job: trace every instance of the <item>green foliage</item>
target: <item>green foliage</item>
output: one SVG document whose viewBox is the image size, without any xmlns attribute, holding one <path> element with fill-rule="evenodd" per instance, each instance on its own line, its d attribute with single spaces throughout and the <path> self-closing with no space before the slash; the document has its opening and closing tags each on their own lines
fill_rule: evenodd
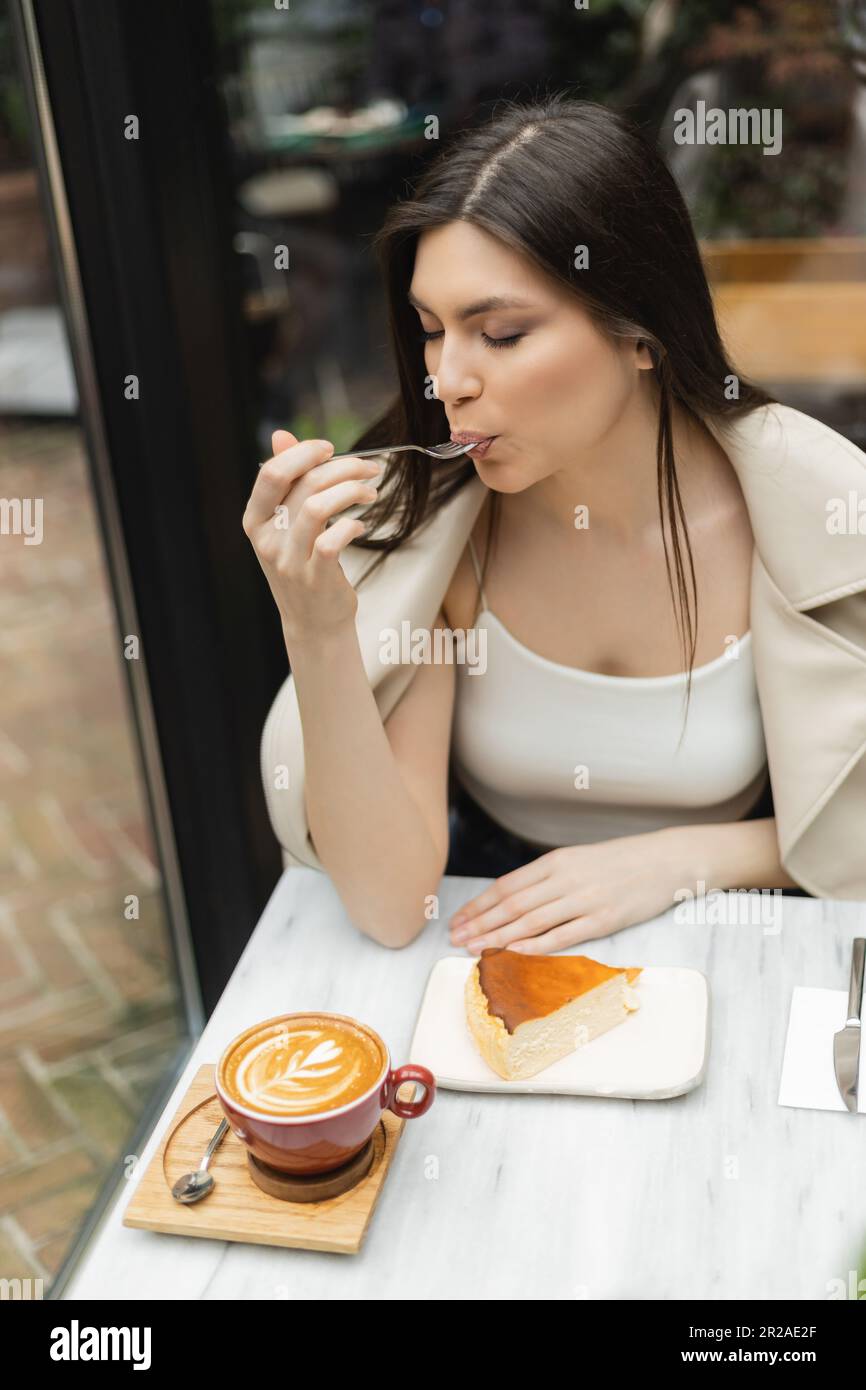
<svg viewBox="0 0 866 1390">
<path fill-rule="evenodd" d="M 327 439 L 333 443 L 335 453 L 348 452 L 367 422 L 353 412 L 346 412 L 335 414 L 323 420 L 310 412 L 301 412 L 285 427 L 300 440 L 311 438 Z"/>
<path fill-rule="evenodd" d="M 806 237 L 822 235 L 828 225 L 832 225 L 845 193 L 848 171 L 843 152 L 820 144 L 799 143 L 786 145 L 778 155 L 766 158 L 758 146 L 734 145 L 712 147 L 712 159 L 706 161 L 704 183 L 692 210 L 698 236 Z"/>
</svg>

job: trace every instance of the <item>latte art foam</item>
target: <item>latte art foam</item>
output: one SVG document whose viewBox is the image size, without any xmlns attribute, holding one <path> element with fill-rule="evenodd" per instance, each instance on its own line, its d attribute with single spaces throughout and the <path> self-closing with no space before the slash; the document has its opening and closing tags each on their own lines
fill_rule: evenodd
<svg viewBox="0 0 866 1390">
<path fill-rule="evenodd" d="M 340 1107 L 370 1090 L 384 1069 L 385 1059 L 375 1039 L 360 1028 L 354 1029 L 348 1024 L 315 1021 L 287 1026 L 283 1023 L 271 1024 L 266 1030 L 250 1033 L 230 1055 L 225 1065 L 223 1083 L 229 1095 L 247 1108 L 276 1116 L 290 1116 Z"/>
</svg>

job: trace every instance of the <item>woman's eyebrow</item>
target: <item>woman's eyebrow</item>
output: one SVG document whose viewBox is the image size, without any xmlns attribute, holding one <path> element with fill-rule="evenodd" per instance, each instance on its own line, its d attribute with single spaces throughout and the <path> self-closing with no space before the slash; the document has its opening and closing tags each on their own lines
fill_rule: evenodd
<svg viewBox="0 0 866 1390">
<path fill-rule="evenodd" d="M 509 308 L 533 307 L 530 301 L 514 296 L 489 296 L 464 307 L 457 312 L 458 320 L 463 321 L 476 315 L 495 310 Z M 410 304 L 417 309 L 430 313 L 434 312 L 418 299 L 410 289 L 407 296 Z"/>
</svg>

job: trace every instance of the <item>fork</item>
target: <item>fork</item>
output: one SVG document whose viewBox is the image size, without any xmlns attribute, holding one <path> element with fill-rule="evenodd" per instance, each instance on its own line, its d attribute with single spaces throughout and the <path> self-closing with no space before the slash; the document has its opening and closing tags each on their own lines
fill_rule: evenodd
<svg viewBox="0 0 866 1390">
<path fill-rule="evenodd" d="M 383 447 L 355 452 L 331 455 L 327 462 L 353 457 L 362 458 L 413 450 L 424 453 L 441 461 L 448 461 L 458 458 L 476 445 L 479 441 L 471 441 L 465 444 L 454 442 L 449 442 L 429 447 L 411 444 L 387 448 Z M 260 463 L 259 468 L 265 465 Z"/>
</svg>

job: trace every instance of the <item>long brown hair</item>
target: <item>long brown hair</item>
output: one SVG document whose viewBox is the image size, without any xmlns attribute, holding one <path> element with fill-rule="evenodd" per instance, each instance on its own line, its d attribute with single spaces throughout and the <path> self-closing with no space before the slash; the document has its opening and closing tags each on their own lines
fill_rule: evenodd
<svg viewBox="0 0 866 1390">
<path fill-rule="evenodd" d="M 662 155 L 628 118 L 597 103 L 556 93 L 529 104 L 506 102 L 485 125 L 461 132 L 424 172 L 412 196 L 392 206 L 374 240 L 387 291 L 389 320 L 399 382 L 398 397 L 351 447 L 358 449 L 404 443 L 434 444 L 450 436 L 444 405 L 430 391 L 417 315 L 407 300 L 419 234 L 462 218 L 532 260 L 579 300 L 600 330 L 614 337 L 644 340 L 653 358 L 658 397 L 657 484 L 666 568 L 688 672 L 686 711 L 697 638 L 697 599 L 694 569 L 673 454 L 672 401 L 676 401 L 695 418 L 738 416 L 774 399 L 734 371 L 722 345 L 701 257 L 685 202 Z M 363 512 L 371 532 L 352 544 L 382 552 L 365 576 L 477 474 L 470 459 L 447 464 L 414 453 L 391 456 L 378 499 Z M 494 492 L 489 513 L 485 571 L 500 499 Z M 574 269 L 575 246 L 589 247 L 589 269 Z M 680 526 L 688 556 L 691 586 L 690 603 L 678 532 Z M 665 532 L 666 517 L 670 526 L 676 576 L 675 593 Z"/>
</svg>

